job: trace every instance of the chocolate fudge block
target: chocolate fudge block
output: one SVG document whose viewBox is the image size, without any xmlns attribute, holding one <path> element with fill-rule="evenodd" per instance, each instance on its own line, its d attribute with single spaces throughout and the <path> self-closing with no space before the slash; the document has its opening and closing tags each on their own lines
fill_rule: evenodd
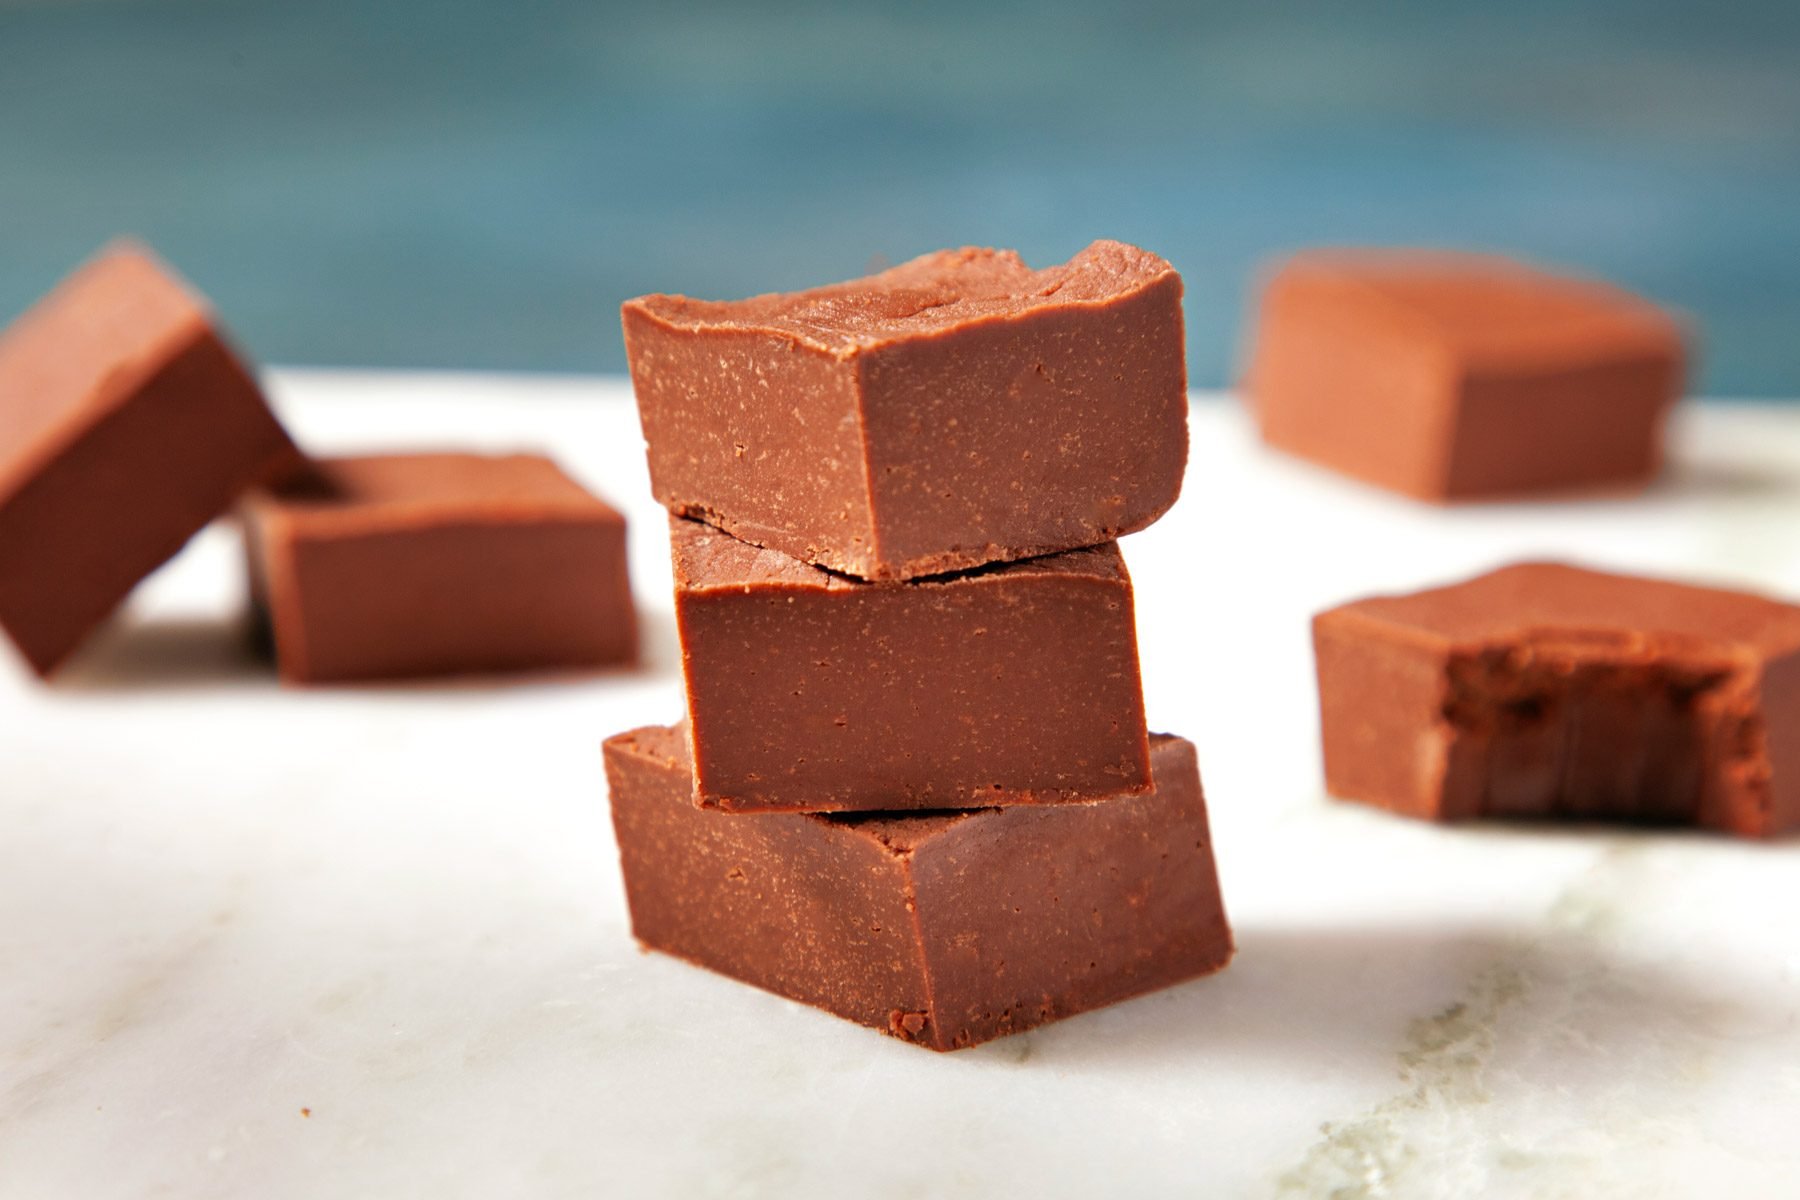
<svg viewBox="0 0 1800 1200">
<path fill-rule="evenodd" d="M 143 249 L 119 242 L 79 269 L 0 335 L 0 624 L 27 663 L 43 677 L 52 673 L 141 581 L 252 485 L 298 463 L 298 456 L 267 404 L 258 384 L 216 328 L 203 300 Z"/>
<path fill-rule="evenodd" d="M 1407 251 L 1319 251 L 1296 256 L 1267 283 L 1245 386 L 1267 443 L 1370 483 L 1425 500 L 1448 501 L 1587 488 L 1620 488 L 1645 484 L 1661 467 L 1664 419 L 1683 388 L 1684 338 L 1676 320 L 1647 302 L 1607 285 L 1542 272 L 1498 257 Z"/>
<path fill-rule="evenodd" d="M 1359 601 L 1318 615 L 1314 623 L 1327 785 L 1332 794 L 1424 818 L 1524 817 L 1690 824 L 1747 836 L 1769 836 L 1800 827 L 1800 608 L 1744 593 L 1597 572 L 1553 563 L 1525 563 L 1449 587 Z"/>
<path fill-rule="evenodd" d="M 306 481 L 254 497 L 244 507 L 253 596 L 270 629 L 283 679 L 305 683 L 630 663 L 636 654 L 635 616 L 627 572 L 625 520 L 617 511 L 579 486 L 546 458 L 442 453 L 322 459 Z"/>
<path fill-rule="evenodd" d="M 1012 252 L 969 249 L 938 252 L 870 277 L 814 290 L 721 303 L 652 294 L 626 303 L 622 320 L 656 496 L 672 512 L 706 520 L 747 541 L 864 579 L 911 578 L 1099 544 L 1153 523 L 1178 496 L 1187 454 L 1187 399 L 1180 277 L 1162 258 L 1120 243 L 1100 241 L 1061 266 L 1033 272 Z"/>
<path fill-rule="evenodd" d="M 931 580 L 881 583 L 860 582 L 742 542 L 699 522 L 671 517 L 677 619 L 695 748 L 697 801 L 726 809 L 807 811 L 933 809 L 1079 801 L 1149 787 L 1150 777 L 1130 580 L 1116 543 Z"/>
<path fill-rule="evenodd" d="M 688 738 L 680 726 L 640 729 L 605 743 L 606 772 L 634 934 L 645 945 L 934 1050 L 966 1047 L 1215 971 L 1226 964 L 1234 949 L 1219 892 L 1194 746 L 1179 737 L 1153 737 L 1154 792 L 1114 796 L 1088 805 L 900 815 L 728 814 L 693 807 Z"/>
</svg>

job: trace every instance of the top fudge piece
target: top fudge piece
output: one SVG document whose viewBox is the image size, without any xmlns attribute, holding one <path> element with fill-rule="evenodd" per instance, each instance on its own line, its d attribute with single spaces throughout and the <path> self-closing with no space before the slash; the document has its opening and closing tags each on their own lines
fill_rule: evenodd
<svg viewBox="0 0 1800 1200">
<path fill-rule="evenodd" d="M 1673 318 L 1644 300 L 1604 284 L 1547 273 L 1499 257 L 1417 251 L 1340 250 L 1303 253 L 1284 264 L 1265 289 L 1256 342 L 1245 382 L 1266 442 L 1358 478 L 1421 499 L 1441 501 L 1569 489 L 1642 485 L 1660 469 L 1664 417 L 1682 390 L 1685 356 L 1682 330 Z"/>
<path fill-rule="evenodd" d="M 1457 585 L 1351 603 L 1314 619 L 1327 783 L 1331 793 L 1426 818 L 1455 819 L 1483 816 L 1560 817 L 1689 823 L 1749 836 L 1767 836 L 1800 826 L 1800 608 L 1744 593 L 1597 572 L 1548 562 L 1511 566 Z"/>
<path fill-rule="evenodd" d="M 1103 543 L 1152 523 L 1176 501 L 1187 457 L 1186 382 L 1180 277 L 1164 259 L 1121 243 L 1100 241 L 1061 266 L 1033 272 L 1012 252 L 975 249 L 941 251 L 867 278 L 807 291 L 719 303 L 656 295 L 630 301 L 623 308 L 624 332 L 656 497 L 673 512 L 707 520 L 739 538 L 863 579 L 904 579 Z"/>
<path fill-rule="evenodd" d="M 131 589 L 250 486 L 299 461 L 253 377 L 222 337 L 203 301 L 142 248 L 119 242 L 79 269 L 0 336 L 0 625 L 39 675 L 48 675 L 118 606 Z"/>
<path fill-rule="evenodd" d="M 308 478 L 254 498 L 244 506 L 253 595 L 273 634 L 281 675 L 290 682 L 321 682 L 610 664 L 634 659 L 637 633 L 627 572 L 625 520 L 542 456 L 429 453 L 320 460 Z"/>
</svg>

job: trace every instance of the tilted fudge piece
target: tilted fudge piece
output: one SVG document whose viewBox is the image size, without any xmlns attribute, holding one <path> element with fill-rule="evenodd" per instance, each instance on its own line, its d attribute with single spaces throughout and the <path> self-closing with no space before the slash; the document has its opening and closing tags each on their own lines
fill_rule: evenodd
<svg viewBox="0 0 1800 1200">
<path fill-rule="evenodd" d="M 1267 443 L 1371 483 L 1425 500 L 1446 501 L 1572 489 L 1643 485 L 1660 469 L 1665 416 L 1683 389 L 1684 337 L 1675 319 L 1647 302 L 1608 285 L 1551 274 L 1498 257 L 1413 251 L 1344 251 L 1305 252 L 1284 264 L 1265 289 L 1245 386 Z"/>
<path fill-rule="evenodd" d="M 1156 789 L 1082 805 L 901 815 L 731 814 L 694 808 L 686 732 L 678 727 L 638 729 L 604 744 L 611 803 L 634 934 L 642 944 L 937 1051 L 961 1048 L 1158 989 L 1224 967 L 1234 948 L 1219 892 L 1194 746 L 1159 734 L 1151 740 Z"/>
<path fill-rule="evenodd" d="M 1526 562 L 1448 587 L 1359 601 L 1318 615 L 1314 622 L 1327 786 L 1333 794 L 1422 818 L 1547 817 L 1691 824 L 1746 836 L 1770 836 L 1800 826 L 1800 608 L 1748 594 L 1543 563 Z"/>
<path fill-rule="evenodd" d="M 675 513 L 704 519 L 745 540 L 864 579 L 912 578 L 1102 543 L 1151 524 L 1177 499 L 1187 454 L 1187 395 L 1180 277 L 1164 259 L 1121 243 L 1100 241 L 1059 267 L 1033 272 L 1012 252 L 968 249 L 935 253 L 867 278 L 802 292 L 717 303 L 653 294 L 623 306 L 625 338 L 657 499 Z"/>
<path fill-rule="evenodd" d="M 1130 580 L 1116 543 L 919 582 L 859 582 L 737 540 L 702 523 L 671 517 L 677 619 L 696 754 L 696 799 L 723 808 L 803 811 L 920 809 L 1079 801 L 1150 786 L 1149 764 Z"/>
<path fill-rule="evenodd" d="M 625 518 L 542 457 L 438 453 L 321 460 L 307 481 L 254 497 L 243 507 L 253 595 L 269 626 L 283 679 L 301 683 L 615 664 L 636 658 L 636 624 L 628 577 Z"/>
<path fill-rule="evenodd" d="M 203 300 L 142 248 L 121 241 L 81 267 L 0 335 L 0 625 L 35 672 L 49 676 L 140 582 L 251 486 L 300 461 L 251 374 L 223 338 Z"/>
</svg>

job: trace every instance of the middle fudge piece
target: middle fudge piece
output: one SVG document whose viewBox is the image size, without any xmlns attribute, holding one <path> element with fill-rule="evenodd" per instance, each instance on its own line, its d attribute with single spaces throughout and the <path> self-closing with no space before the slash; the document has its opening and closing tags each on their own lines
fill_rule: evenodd
<svg viewBox="0 0 1800 1200">
<path fill-rule="evenodd" d="M 1122 243 L 1100 241 L 1060 266 L 1033 272 L 1012 252 L 966 249 L 929 255 L 868 278 L 808 291 L 717 303 L 655 294 L 624 305 L 624 332 L 656 497 L 674 513 L 706 519 L 741 538 L 864 579 L 912 578 L 1101 543 L 1154 522 L 1177 498 L 1187 454 L 1187 401 L 1180 277 L 1166 260 Z"/>
<path fill-rule="evenodd" d="M 745 810 L 895 810 L 1077 801 L 1149 787 L 1150 772 L 1130 580 L 1116 543 L 936 579 L 903 583 L 861 583 L 745 543 L 693 520 L 671 518 L 677 613 L 694 747 L 697 799 L 702 805 Z"/>
</svg>

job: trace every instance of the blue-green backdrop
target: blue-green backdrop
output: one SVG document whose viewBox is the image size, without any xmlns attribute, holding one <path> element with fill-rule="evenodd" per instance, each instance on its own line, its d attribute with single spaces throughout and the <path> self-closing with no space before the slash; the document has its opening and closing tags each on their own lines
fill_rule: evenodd
<svg viewBox="0 0 1800 1200">
<path fill-rule="evenodd" d="M 1704 389 L 1720 394 L 1800 396 L 1800 4 L 1793 0 L 1525 0 L 1386 4 L 926 2 L 879 7 L 807 2 L 667 5 L 467 0 L 0 0 L 0 310 L 11 314 L 114 231 L 140 232 L 211 293 L 245 344 L 271 362 L 619 370 L 616 303 L 648 289 L 720 297 L 827 281 L 946 244 L 1012 244 L 1037 263 L 1063 258 L 1096 235 L 1134 240 L 1171 258 L 1188 279 L 1192 377 L 1203 386 L 1230 378 L 1253 264 L 1288 247 L 1321 241 L 1418 242 L 1509 249 L 1612 277 L 1690 313 L 1705 333 Z"/>
</svg>

